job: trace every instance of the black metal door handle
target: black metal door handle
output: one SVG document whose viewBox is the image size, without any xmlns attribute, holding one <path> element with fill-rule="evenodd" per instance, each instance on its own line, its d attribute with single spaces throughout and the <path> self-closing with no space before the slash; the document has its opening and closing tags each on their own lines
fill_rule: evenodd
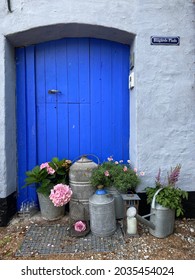
<svg viewBox="0 0 195 280">
<path fill-rule="evenodd" d="M 49 92 L 47 93 L 52 94 L 61 93 L 61 91 L 60 90 L 52 89 L 47 91 Z"/>
</svg>

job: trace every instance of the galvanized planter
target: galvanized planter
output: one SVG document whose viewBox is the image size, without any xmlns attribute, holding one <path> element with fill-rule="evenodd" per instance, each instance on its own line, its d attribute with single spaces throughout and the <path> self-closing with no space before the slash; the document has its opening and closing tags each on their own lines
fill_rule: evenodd
<svg viewBox="0 0 195 280">
<path fill-rule="evenodd" d="M 38 196 L 40 208 L 41 214 L 44 220 L 52 221 L 57 220 L 61 218 L 65 215 L 65 204 L 64 206 L 58 207 L 54 206 L 53 202 L 46 196 L 40 193 L 38 193 Z"/>
<path fill-rule="evenodd" d="M 124 217 L 124 203 L 121 193 L 114 187 L 108 187 L 110 188 L 106 188 L 106 190 L 108 193 L 113 195 L 114 199 L 114 203 L 116 219 L 123 219 Z"/>
</svg>

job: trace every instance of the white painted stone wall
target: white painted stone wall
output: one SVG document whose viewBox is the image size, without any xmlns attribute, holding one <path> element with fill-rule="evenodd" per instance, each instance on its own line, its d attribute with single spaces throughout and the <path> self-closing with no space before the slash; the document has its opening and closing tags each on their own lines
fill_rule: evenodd
<svg viewBox="0 0 195 280">
<path fill-rule="evenodd" d="M 15 77 L 14 46 L 21 46 L 64 37 L 95 37 L 113 40 L 124 43 L 131 44 L 131 52 L 134 52 L 135 60 L 135 87 L 131 92 L 130 141 L 131 159 L 134 165 L 140 170 L 145 171 L 143 182 L 137 191 L 142 191 L 146 186 L 154 184 L 154 179 L 160 166 L 165 175 L 168 168 L 181 162 L 182 168 L 179 186 L 189 191 L 195 191 L 195 101 L 194 78 L 194 51 L 195 41 L 194 14 L 195 6 L 193 0 L 75 0 L 50 1 L 46 0 L 10 0 L 12 12 L 10 13 L 7 8 L 7 0 L 0 0 L 0 112 L 0 197 L 4 198 L 16 190 L 17 166 L 15 104 Z M 180 46 L 150 46 L 150 39 L 151 35 L 168 36 L 180 36 L 181 40 Z"/>
</svg>

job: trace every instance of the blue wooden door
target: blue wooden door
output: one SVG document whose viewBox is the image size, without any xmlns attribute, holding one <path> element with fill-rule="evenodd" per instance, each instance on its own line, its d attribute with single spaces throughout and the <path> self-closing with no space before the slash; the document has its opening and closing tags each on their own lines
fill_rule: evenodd
<svg viewBox="0 0 195 280">
<path fill-rule="evenodd" d="M 80 155 L 90 153 L 97 155 L 101 161 L 112 155 L 118 160 L 122 159 L 127 160 L 129 156 L 129 100 L 128 83 L 129 61 L 129 46 L 105 40 L 82 38 L 69 38 L 16 49 L 17 85 L 17 106 L 18 182 L 18 205 L 26 199 L 36 200 L 36 194 L 34 189 L 30 188 L 20 189 L 23 185 L 26 171 L 43 162 L 49 161 L 54 157 L 74 159 Z"/>
</svg>

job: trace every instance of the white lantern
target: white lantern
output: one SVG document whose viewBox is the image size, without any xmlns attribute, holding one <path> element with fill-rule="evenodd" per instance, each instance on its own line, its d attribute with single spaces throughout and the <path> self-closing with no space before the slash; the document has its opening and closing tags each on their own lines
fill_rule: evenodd
<svg viewBox="0 0 195 280">
<path fill-rule="evenodd" d="M 136 216 L 137 211 L 135 207 L 129 207 L 126 214 L 127 216 L 127 234 L 132 235 L 136 235 L 137 233 L 137 220 L 135 216 Z"/>
</svg>

